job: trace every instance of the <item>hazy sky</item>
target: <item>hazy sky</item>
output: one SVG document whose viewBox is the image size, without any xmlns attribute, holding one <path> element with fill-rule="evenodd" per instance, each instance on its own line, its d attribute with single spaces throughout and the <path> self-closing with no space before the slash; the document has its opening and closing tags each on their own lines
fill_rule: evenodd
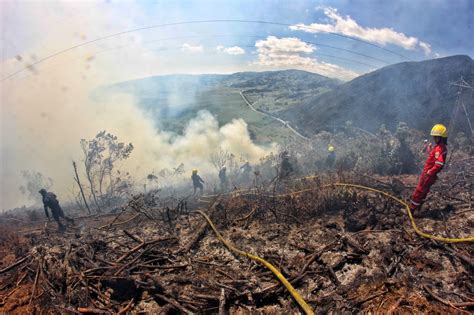
<svg viewBox="0 0 474 315">
<path fill-rule="evenodd" d="M 0 137 L 0 209 L 27 204 L 40 200 L 26 200 L 17 188 L 22 185 L 21 170 L 37 171 L 54 180 L 53 189 L 65 200 L 74 195 L 71 160 L 81 162 L 80 139 L 90 139 L 101 130 L 106 130 L 118 136 L 121 141 L 134 143 L 135 149 L 126 165 L 129 171 L 143 178 L 150 171 L 172 166 L 179 161 L 185 162 L 187 167 L 205 166 L 211 148 L 232 149 L 254 160 L 273 149 L 273 145 L 258 147 L 250 140 L 245 120 L 236 120 L 224 126 L 219 126 L 215 117 L 207 113 L 201 113 L 188 123 L 182 136 L 173 138 L 165 131 L 156 129 L 149 115 L 141 111 L 131 95 L 118 95 L 99 105 L 89 98 L 90 92 L 102 85 L 154 75 L 177 73 L 224 73 L 296 68 L 346 80 L 389 64 L 410 60 L 421 60 L 456 54 L 474 55 L 473 26 L 474 0 L 389 1 L 140 1 L 17 1 L 1 0 L 0 5 L 1 23 L 0 62 L 1 92 Z"/>
<path fill-rule="evenodd" d="M 169 23 L 212 20 L 254 20 L 287 24 L 294 26 L 228 22 L 199 23 L 165 26 L 127 33 L 91 43 L 65 53 L 72 58 L 69 62 L 77 62 L 77 58 L 94 58 L 113 67 L 120 65 L 107 80 L 117 80 L 166 73 L 217 73 L 278 68 L 300 68 L 343 79 L 347 79 L 387 64 L 408 60 L 417 60 L 455 54 L 474 54 L 473 30 L 474 2 L 469 0 L 443 1 L 435 0 L 421 1 L 168 1 L 2 1 L 2 78 L 35 61 L 67 48 L 109 35 L 139 28 Z M 54 57 L 36 66 L 38 71 L 56 66 Z M 381 46 L 384 50 L 361 41 Z M 18 54 L 22 60 L 14 59 Z M 402 57 L 387 50 L 406 56 Z"/>
</svg>

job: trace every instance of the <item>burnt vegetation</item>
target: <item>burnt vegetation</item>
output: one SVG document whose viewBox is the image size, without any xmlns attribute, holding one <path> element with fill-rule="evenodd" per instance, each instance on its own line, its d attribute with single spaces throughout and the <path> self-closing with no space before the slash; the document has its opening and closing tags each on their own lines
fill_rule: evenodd
<svg viewBox="0 0 474 315">
<path fill-rule="evenodd" d="M 269 130 L 265 120 L 256 120 L 248 132 L 261 142 L 277 135 L 273 130 L 285 130 L 275 151 L 250 164 L 246 156 L 218 147 L 208 153 L 207 168 L 199 171 L 204 180 L 204 195 L 192 192 L 190 175 L 194 166 L 175 160 L 174 164 L 147 170 L 141 182 L 121 168 L 134 153 L 133 143 L 125 143 L 107 131 L 100 131 L 94 138 L 80 141 L 81 158 L 72 162 L 73 185 L 70 198 L 58 196 L 65 211 L 76 220 L 60 234 L 53 224 L 43 220 L 42 209 L 36 206 L 5 211 L 0 217 L 0 313 L 15 314 L 182 314 L 292 314 L 303 312 L 289 292 L 269 269 L 225 246 L 198 211 L 206 212 L 226 240 L 241 250 L 261 257 L 277 268 L 316 313 L 365 313 L 384 314 L 438 313 L 471 314 L 474 310 L 473 251 L 472 242 L 449 243 L 424 237 L 415 231 L 405 206 L 382 194 L 368 190 L 336 186 L 335 183 L 352 183 L 377 189 L 402 200 L 409 200 L 427 155 L 423 146 L 426 126 L 435 120 L 446 121 L 452 111 L 443 105 L 454 101 L 454 92 L 440 91 L 449 98 L 436 100 L 413 82 L 413 78 L 431 91 L 458 77 L 460 71 L 449 71 L 435 82 L 424 79 L 445 62 L 451 63 L 471 80 L 472 59 L 458 56 L 439 60 L 390 66 L 345 83 L 298 71 L 235 74 L 228 76 L 172 76 L 170 83 L 179 83 L 190 90 L 182 96 L 202 97 L 195 107 L 166 116 L 168 124 L 181 127 L 194 111 L 214 106 L 223 112 L 237 111 L 220 117 L 219 125 L 245 113 L 252 117 L 270 113 L 278 122 Z M 472 114 L 452 119 L 446 164 L 422 209 L 413 214 L 420 231 L 446 238 L 471 238 L 474 234 L 473 192 L 474 178 L 474 139 L 470 125 Z M 54 190 L 53 180 L 32 169 L 23 173 L 24 184 L 19 188 L 28 198 L 38 198 L 37 191 L 41 188 Z M 158 97 L 144 92 L 157 90 L 146 88 L 139 80 L 113 86 L 142 94 L 141 105 L 150 108 Z M 430 112 L 419 124 L 415 119 L 425 107 L 435 102 L 442 110 Z M 409 102 L 397 96 L 407 90 L 417 94 Z M 255 110 L 251 112 L 243 102 L 242 90 L 246 96 Z M 385 90 L 381 79 L 398 79 Z M 152 82 L 166 84 L 167 78 L 155 77 Z M 294 121 L 304 136 L 295 136 Z M 232 103 L 226 105 L 221 99 L 228 99 L 232 91 Z M 304 102 L 293 109 L 299 96 Z M 165 102 L 162 111 L 173 105 Z"/>
<path fill-rule="evenodd" d="M 104 213 L 80 217 L 63 235 L 42 221 L 25 223 L 26 218 L 4 215 L 2 226 L 1 308 L 5 313 L 163 313 L 298 313 L 300 309 L 283 286 L 267 269 L 247 258 L 230 252 L 217 238 L 196 209 L 205 210 L 227 241 L 244 251 L 258 255 L 276 266 L 317 313 L 387 313 L 395 311 L 402 313 L 471 313 L 474 306 L 472 286 L 473 250 L 469 242 L 452 245 L 423 238 L 413 232 L 405 208 L 379 194 L 356 189 L 326 186 L 336 182 L 356 183 L 376 188 L 407 200 L 416 182 L 416 175 L 403 174 L 403 160 L 397 161 L 393 170 L 387 167 L 399 153 L 387 154 L 387 149 L 402 150 L 404 141 L 413 156 L 414 168 L 419 166 L 417 139 L 402 123 L 393 135 L 382 127 L 368 147 L 360 147 L 366 136 L 351 132 L 350 122 L 341 133 L 323 133 L 313 139 L 314 147 L 332 142 L 339 150 L 333 169 L 328 169 L 318 156 L 311 158 L 316 151 L 309 146 L 297 156 L 291 145 L 287 145 L 296 172 L 286 179 L 277 178 L 279 158 L 276 154 L 263 159 L 254 167 L 251 182 L 239 182 L 238 164 L 228 172 L 235 187 L 228 192 L 198 196 L 164 193 L 165 189 L 132 194 L 113 214 L 102 202 Z M 472 193 L 474 173 L 471 148 L 466 139 L 459 136 L 455 157 L 436 185 L 422 212 L 416 214 L 416 222 L 423 231 L 446 237 L 470 237 L 473 233 Z M 113 169 L 108 163 L 106 170 L 100 169 L 110 156 L 102 144 L 94 160 L 94 184 L 100 184 L 101 173 L 111 174 Z M 217 169 L 235 158 L 229 152 L 217 151 L 209 157 Z M 124 157 L 131 152 L 131 146 L 117 145 L 126 152 L 116 157 Z M 365 150 L 367 159 L 360 162 L 358 150 Z M 102 201 L 107 194 L 101 193 L 96 197 Z M 159 178 L 153 175 L 147 179 L 153 181 Z M 108 187 L 116 181 L 107 179 Z"/>
</svg>

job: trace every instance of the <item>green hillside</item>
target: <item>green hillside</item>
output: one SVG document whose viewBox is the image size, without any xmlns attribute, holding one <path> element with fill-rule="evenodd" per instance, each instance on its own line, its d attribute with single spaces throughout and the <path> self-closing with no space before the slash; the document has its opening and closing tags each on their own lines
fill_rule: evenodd
<svg viewBox="0 0 474 315">
<path fill-rule="evenodd" d="M 332 125 L 344 125 L 346 121 L 352 121 L 353 125 L 371 131 L 376 131 L 383 124 L 389 129 L 394 130 L 400 121 L 406 122 L 411 128 L 422 130 L 429 130 L 434 122 L 449 123 L 457 96 L 456 91 L 450 84 L 462 78 L 468 82 L 474 82 L 474 62 L 468 55 L 453 56 L 416 62 L 405 62 L 388 66 L 361 76 L 341 85 L 329 92 L 318 95 L 303 102 L 297 107 L 278 113 L 282 118 L 291 122 L 302 129 L 307 134 L 313 134 Z M 464 112 L 459 112 L 456 118 L 456 129 L 451 132 L 461 131 L 469 132 L 470 128 Z M 465 104 L 470 120 L 474 121 L 474 99 L 470 93 L 464 93 L 462 100 Z"/>
<path fill-rule="evenodd" d="M 299 105 L 304 101 L 319 94 L 330 90 L 340 84 L 340 81 L 328 78 L 317 74 L 296 70 L 287 70 L 283 71 L 253 72 L 245 72 L 228 75 L 179 75 L 159 76 L 123 82 L 106 87 L 95 93 L 96 97 L 112 92 L 130 93 L 137 99 L 141 108 L 153 117 L 158 128 L 178 134 L 182 133 L 188 121 L 194 118 L 199 111 L 206 110 L 215 116 L 221 126 L 239 118 L 244 119 L 248 125 L 252 139 L 259 143 L 267 143 L 273 141 L 281 142 L 295 137 L 294 133 L 281 123 L 269 117 L 250 109 L 240 96 L 240 92 L 244 91 L 249 100 L 253 103 L 257 109 L 265 112 L 276 113 Z"/>
<path fill-rule="evenodd" d="M 175 115 L 170 119 L 160 120 L 159 125 L 161 129 L 180 133 L 188 121 L 195 117 L 200 110 L 207 110 L 215 116 L 221 126 L 230 122 L 234 119 L 241 118 L 249 125 L 249 129 L 252 139 L 260 143 L 264 143 L 274 141 L 280 141 L 289 137 L 295 136 L 279 123 L 270 118 L 250 110 L 241 97 L 238 89 L 222 87 L 224 88 L 219 88 L 200 91 L 188 102 L 193 102 L 192 106 L 180 111 L 179 115 Z"/>
</svg>

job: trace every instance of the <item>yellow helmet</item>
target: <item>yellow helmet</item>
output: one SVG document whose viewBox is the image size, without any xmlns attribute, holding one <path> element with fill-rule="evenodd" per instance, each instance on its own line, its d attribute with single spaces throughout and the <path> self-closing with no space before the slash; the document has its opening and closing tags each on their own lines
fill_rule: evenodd
<svg viewBox="0 0 474 315">
<path fill-rule="evenodd" d="M 330 145 L 328 147 L 328 151 L 330 152 L 334 152 L 335 150 L 334 146 Z"/>
<path fill-rule="evenodd" d="M 192 174 L 197 174 L 198 172 L 198 170 L 197 169 L 193 169 L 192 172 Z"/>
<path fill-rule="evenodd" d="M 437 124 L 433 126 L 433 127 L 430 134 L 432 136 L 438 136 L 443 138 L 447 138 L 448 136 L 448 131 L 446 127 L 442 124 Z"/>
</svg>

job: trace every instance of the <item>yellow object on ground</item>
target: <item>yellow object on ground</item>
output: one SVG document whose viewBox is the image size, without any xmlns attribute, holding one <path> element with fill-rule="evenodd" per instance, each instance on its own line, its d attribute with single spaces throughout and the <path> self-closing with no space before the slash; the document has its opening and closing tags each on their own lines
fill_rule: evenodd
<svg viewBox="0 0 474 315">
<path fill-rule="evenodd" d="M 247 257 L 263 265 L 267 268 L 271 270 L 286 288 L 292 296 L 304 311 L 307 314 L 314 314 L 312 309 L 304 300 L 296 290 L 286 278 L 281 274 L 279 270 L 270 263 L 260 257 L 243 251 L 235 247 L 224 239 L 211 220 L 203 211 L 197 210 L 196 212 L 202 215 L 207 221 L 216 235 L 219 240 L 230 250 L 236 253 Z"/>
<path fill-rule="evenodd" d="M 272 195 L 263 195 L 267 197 L 279 198 L 301 194 L 307 192 L 329 187 L 335 186 L 344 187 L 349 187 L 367 190 L 379 193 L 385 196 L 390 198 L 405 207 L 410 220 L 412 226 L 416 233 L 422 237 L 431 239 L 447 243 L 455 243 L 470 242 L 474 242 L 474 237 L 464 238 L 448 238 L 432 235 L 424 232 L 419 229 L 416 224 L 408 204 L 402 200 L 392 195 L 380 190 L 365 186 L 355 184 L 343 183 L 334 183 L 321 186 L 314 188 L 310 188 L 292 192 L 288 193 Z M 252 191 L 236 191 L 236 195 L 258 194 Z M 302 179 L 310 179 L 318 176 L 309 176 Z"/>
<path fill-rule="evenodd" d="M 355 184 L 335 183 L 334 186 L 350 187 L 362 189 L 371 191 L 379 193 L 396 201 L 405 207 L 407 211 L 409 217 L 413 228 L 417 234 L 423 237 L 447 243 L 473 242 L 474 242 L 474 237 L 464 238 L 448 238 L 432 235 L 421 231 L 417 226 L 412 215 L 409 205 L 404 201 L 394 196 L 383 191 L 368 187 L 360 185 Z"/>
<path fill-rule="evenodd" d="M 345 183 L 335 183 L 325 185 L 315 188 L 311 188 L 284 194 L 272 195 L 267 195 L 270 197 L 274 197 L 278 198 L 297 195 L 306 192 L 329 187 L 350 187 L 375 192 L 387 197 L 397 202 L 405 207 L 413 228 L 416 233 L 422 237 L 435 240 L 442 242 L 449 243 L 474 242 L 474 237 L 464 238 L 448 238 L 432 235 L 424 232 L 419 229 L 416 224 L 408 204 L 404 201 L 386 192 L 362 185 Z M 306 314 L 315 314 L 311 308 L 304 300 L 284 276 L 280 273 L 278 269 L 264 259 L 260 257 L 243 251 L 235 247 L 224 239 L 208 216 L 204 212 L 197 210 L 196 212 L 202 215 L 207 221 L 220 241 L 230 250 L 234 252 L 247 257 L 255 261 L 260 263 L 272 271 L 282 283 L 300 306 L 304 310 Z M 235 191 L 234 193 L 241 194 L 255 194 L 252 192 Z M 305 179 L 309 179 L 315 176 L 305 177 Z"/>
<path fill-rule="evenodd" d="M 355 184 L 341 183 L 334 183 L 321 186 L 317 188 L 311 188 L 284 194 L 276 195 L 273 197 L 282 197 L 291 196 L 318 189 L 322 188 L 335 186 L 344 187 L 349 187 L 361 189 L 376 192 L 388 197 L 397 202 L 405 207 L 413 228 L 417 234 L 423 237 L 447 243 L 474 242 L 474 237 L 464 238 L 448 238 L 432 235 L 424 232 L 419 229 L 416 224 L 408 204 L 404 201 L 386 192 L 369 187 Z"/>
<path fill-rule="evenodd" d="M 435 125 L 434 125 L 430 133 L 431 136 L 437 136 L 445 138 L 449 137 L 448 136 L 448 132 L 447 127 L 442 124 L 437 124 Z"/>
<path fill-rule="evenodd" d="M 334 152 L 335 150 L 334 146 L 330 145 L 328 147 L 328 151 L 330 152 Z"/>
</svg>

